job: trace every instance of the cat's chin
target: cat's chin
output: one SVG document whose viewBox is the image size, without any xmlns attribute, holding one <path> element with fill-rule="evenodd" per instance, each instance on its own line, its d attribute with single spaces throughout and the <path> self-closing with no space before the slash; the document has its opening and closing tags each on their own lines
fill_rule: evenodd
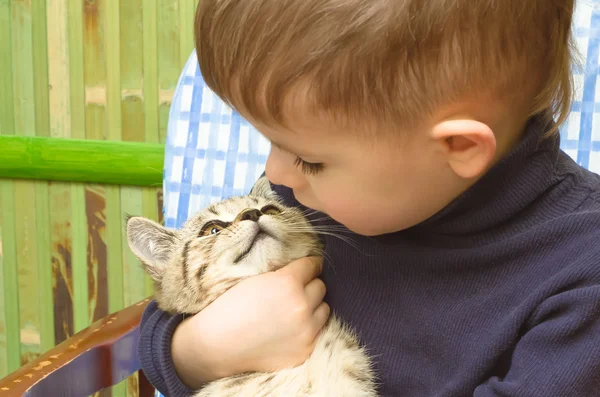
<svg viewBox="0 0 600 397">
<path fill-rule="evenodd" d="M 269 229 L 256 224 L 251 228 L 246 229 L 246 237 L 241 241 L 237 247 L 237 251 L 233 261 L 234 265 L 242 265 L 249 263 L 255 266 L 258 264 L 266 265 L 267 262 L 273 260 L 273 256 L 279 254 L 282 248 L 281 243 L 273 234 Z M 262 269 L 264 272 L 266 269 Z"/>
</svg>

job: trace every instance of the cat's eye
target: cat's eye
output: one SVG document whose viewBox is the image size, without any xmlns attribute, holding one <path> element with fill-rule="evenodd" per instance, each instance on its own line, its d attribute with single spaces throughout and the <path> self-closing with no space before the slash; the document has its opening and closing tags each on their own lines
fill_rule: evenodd
<svg viewBox="0 0 600 397">
<path fill-rule="evenodd" d="M 203 228 L 203 234 L 202 232 L 201 236 L 206 236 L 215 235 L 219 233 L 219 232 L 224 228 L 219 225 L 213 223 L 207 227 Z"/>
<path fill-rule="evenodd" d="M 281 212 L 276 206 L 272 205 L 269 205 L 265 206 L 260 210 L 262 214 L 269 215 L 277 215 L 281 213 Z"/>
<path fill-rule="evenodd" d="M 198 237 L 204 237 L 218 234 L 219 232 L 229 226 L 229 223 L 220 221 L 218 220 L 214 220 L 206 223 L 201 229 L 199 235 L 198 233 Z"/>
</svg>

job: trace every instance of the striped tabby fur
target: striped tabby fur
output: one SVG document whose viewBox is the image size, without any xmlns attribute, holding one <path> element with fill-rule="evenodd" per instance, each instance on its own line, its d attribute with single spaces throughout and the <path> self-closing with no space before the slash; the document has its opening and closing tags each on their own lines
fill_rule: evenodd
<svg viewBox="0 0 600 397">
<path fill-rule="evenodd" d="M 320 253 L 320 243 L 309 223 L 299 210 L 283 206 L 271 191 L 267 179 L 261 178 L 248 196 L 231 198 L 208 207 L 189 220 L 180 230 L 169 230 L 150 220 L 140 217 L 129 217 L 127 224 L 127 234 L 130 247 L 142 262 L 145 270 L 154 280 L 155 298 L 160 308 L 168 312 L 194 314 L 199 312 L 227 290 L 245 278 L 282 267 L 293 260 Z M 323 329 L 312 354 L 306 362 L 300 366 L 271 373 L 249 373 L 210 382 L 195 397 L 376 397 L 371 361 L 353 333 L 333 315 Z"/>
</svg>

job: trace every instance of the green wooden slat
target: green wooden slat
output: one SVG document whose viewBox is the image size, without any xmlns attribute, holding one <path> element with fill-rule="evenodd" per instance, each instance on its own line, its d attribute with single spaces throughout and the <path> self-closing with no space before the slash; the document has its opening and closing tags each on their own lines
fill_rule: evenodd
<svg viewBox="0 0 600 397">
<path fill-rule="evenodd" d="M 13 182 L 14 208 L 15 213 L 20 215 L 15 225 L 15 231 L 18 273 L 19 317 L 21 353 L 20 361 L 21 365 L 37 358 L 41 352 L 40 347 L 41 336 L 40 331 L 39 282 L 38 263 L 37 222 L 35 216 L 35 212 L 31 209 L 36 207 L 35 186 L 31 181 L 18 180 Z"/>
<path fill-rule="evenodd" d="M 84 67 L 83 62 L 84 58 L 83 49 L 83 1 L 79 0 L 68 0 L 68 24 L 67 29 L 68 33 L 69 55 L 70 96 L 71 122 L 71 137 L 77 139 L 85 139 L 85 102 L 84 79 Z"/>
<path fill-rule="evenodd" d="M 107 186 L 106 191 L 106 198 L 107 206 L 106 210 L 107 226 L 106 236 L 108 251 L 108 267 L 109 289 L 110 293 L 109 300 L 109 310 L 112 312 L 118 311 L 124 307 L 123 281 L 122 256 L 122 239 L 121 218 L 124 216 L 121 210 L 120 195 L 120 188 L 113 186 Z"/>
<path fill-rule="evenodd" d="M 31 181 L 15 181 L 13 185 L 15 212 L 20 215 L 15 226 L 17 278 L 18 282 L 17 288 L 19 307 L 20 353 L 19 362 L 23 364 L 37 358 L 40 353 L 40 327 L 38 298 L 39 284 L 37 269 L 37 231 L 35 213 L 30 210 L 35 207 L 35 184 Z M 13 2 L 11 7 L 12 21 L 11 27 L 13 72 L 13 94 L 15 129 L 19 135 L 34 136 L 36 129 L 36 121 L 34 84 L 35 80 L 34 67 L 33 32 L 31 2 Z"/>
<path fill-rule="evenodd" d="M 157 143 L 161 141 L 159 125 L 158 70 L 158 48 L 157 11 L 156 2 L 151 6 L 143 7 L 144 45 L 144 104 L 145 126 L 145 141 L 149 143 Z M 156 203 L 157 199 L 156 188 L 144 188 L 142 194 L 143 208 L 142 215 L 149 218 L 158 220 L 158 212 Z M 153 294 L 153 284 L 151 279 L 146 275 L 144 275 L 144 295 L 148 296 Z"/>
<path fill-rule="evenodd" d="M 105 43 L 105 30 L 104 25 L 105 15 L 105 1 L 96 1 L 95 3 L 87 2 L 84 13 L 85 17 L 85 28 L 83 31 L 83 54 L 85 89 L 86 96 L 84 104 L 85 104 L 86 127 L 85 133 L 87 139 L 106 139 L 108 134 L 106 114 L 106 62 L 105 57 L 111 52 L 107 50 Z M 71 0 L 69 1 L 80 2 L 79 0 Z"/>
<path fill-rule="evenodd" d="M 88 288 L 87 255 L 87 226 L 85 210 L 85 196 L 83 184 L 75 184 L 71 186 L 71 208 L 72 262 L 73 293 L 74 313 L 74 333 L 79 332 L 90 324 L 90 314 L 88 308 Z"/>
<path fill-rule="evenodd" d="M 124 306 L 126 307 L 136 303 L 145 298 L 145 273 L 137 258 L 128 247 L 126 233 L 122 232 L 122 263 L 123 285 L 123 292 Z M 121 187 L 121 212 L 127 214 L 138 214 L 142 213 L 142 193 L 139 188 L 126 186 Z M 137 390 L 133 387 L 137 382 L 137 373 L 128 380 L 126 391 L 126 396 L 131 397 L 137 396 Z M 125 230 L 122 225 L 121 230 Z M 123 221 L 123 215 L 120 220 Z"/>
<path fill-rule="evenodd" d="M 129 141 L 143 142 L 145 133 L 144 102 L 145 98 L 143 90 L 144 85 L 143 50 L 143 40 L 144 32 L 142 7 L 142 0 L 129 0 L 120 4 L 120 42 L 121 102 L 122 140 Z"/>
<path fill-rule="evenodd" d="M 7 346 L 7 365 L 9 373 L 14 371 L 20 367 L 20 356 L 21 352 L 19 326 L 19 304 L 17 262 L 15 231 L 16 218 L 15 218 L 13 188 L 13 181 L 0 181 L 0 194 L 2 195 L 3 215 L 2 221 L 3 239 L 3 268 L 4 282 L 3 289 L 5 304 L 6 332 Z"/>
<path fill-rule="evenodd" d="M 142 210 L 141 215 L 145 217 L 153 220 L 158 221 L 157 192 L 157 188 L 143 188 L 142 193 Z M 144 273 L 144 287 L 143 296 L 149 296 L 153 294 L 153 283 L 150 277 Z M 141 270 L 141 263 L 137 262 L 139 266 Z M 126 249 L 130 251 L 127 245 Z"/>
<path fill-rule="evenodd" d="M 121 220 L 123 216 L 121 208 L 120 195 L 121 187 L 115 186 L 106 186 L 106 229 L 108 272 L 109 310 L 112 313 L 124 308 L 124 274 L 122 259 L 123 252 L 121 243 L 123 232 L 121 225 Z M 112 387 L 113 397 L 125 397 L 127 393 L 127 381 L 124 381 Z"/>
<path fill-rule="evenodd" d="M 123 233 L 122 241 L 123 251 L 123 255 L 124 293 L 124 305 L 128 306 L 137 302 L 146 297 L 144 289 L 144 280 L 145 274 L 137 258 L 128 247 L 127 239 L 125 233 Z M 140 215 L 143 213 L 143 201 L 142 194 L 138 188 L 126 187 L 121 187 L 121 210 L 123 214 Z"/>
<path fill-rule="evenodd" d="M 0 177 L 71 181 L 143 186 L 161 186 L 162 180 L 164 146 L 159 144 L 151 144 L 127 142 L 114 142 L 91 140 L 51 139 L 53 138 L 0 136 L 0 172 Z"/>
<path fill-rule="evenodd" d="M 38 298 L 39 299 L 40 321 L 41 351 L 47 351 L 55 345 L 53 290 L 52 289 L 53 282 L 52 269 L 52 259 L 50 241 L 50 224 L 49 205 L 48 201 L 49 193 L 48 185 L 46 181 L 36 183 L 36 204 L 35 209 L 37 225 L 38 263 L 38 275 L 40 287 Z"/>
<path fill-rule="evenodd" d="M 105 10 L 106 16 L 104 21 L 105 31 L 105 47 L 106 53 L 111 55 L 106 57 L 107 73 L 107 121 L 108 129 L 107 136 L 109 140 L 122 140 L 121 123 L 121 93 L 120 70 L 120 23 L 119 8 L 117 2 L 109 2 Z"/>
<path fill-rule="evenodd" d="M 55 345 L 54 330 L 54 316 L 52 288 L 52 266 L 49 230 L 50 226 L 49 216 L 48 185 L 47 181 L 36 181 L 35 186 L 35 212 L 37 235 L 37 254 L 38 296 L 40 340 L 40 351 L 46 351 Z M 35 110 L 35 131 L 38 136 L 50 136 L 49 94 L 48 89 L 49 81 L 48 70 L 47 19 L 46 0 L 32 1 L 32 20 L 34 76 Z"/>
<path fill-rule="evenodd" d="M 149 4 L 142 8 L 143 16 L 143 75 L 144 113 L 145 141 L 148 143 L 160 143 L 159 125 L 158 100 L 158 48 L 157 19 L 157 12 L 156 1 Z"/>
<path fill-rule="evenodd" d="M 145 134 L 144 100 L 145 100 L 143 89 L 144 85 L 143 52 L 144 45 L 143 4 L 142 0 L 130 0 L 119 3 L 120 32 L 120 54 L 121 112 L 122 140 L 127 141 L 144 142 Z M 123 246 L 123 282 L 124 302 L 125 306 L 132 304 L 131 297 L 138 296 L 137 291 L 143 290 L 144 280 L 144 274 L 136 271 L 142 267 L 137 263 L 132 264 L 128 259 L 130 251 L 127 246 Z M 136 205 L 141 207 L 142 195 L 140 189 L 136 187 L 121 187 L 121 212 L 128 212 L 130 207 L 126 197 L 135 197 Z M 125 395 L 131 397 L 137 397 L 137 374 L 133 374 L 127 381 Z M 118 222 L 124 230 L 123 216 Z M 121 389 L 113 392 L 121 394 Z M 125 237 L 125 233 L 121 234 Z"/>
<path fill-rule="evenodd" d="M 10 219 L 5 213 L 13 213 L 14 209 L 11 205 L 12 201 L 12 192 L 10 192 L 10 203 L 3 199 L 4 185 L 11 183 L 0 180 L 0 205 L 2 205 L 2 239 L 3 252 L 0 259 L 0 285 L 2 289 L 0 301 L 0 378 L 12 370 L 9 360 L 9 354 L 18 357 L 20 352 L 15 353 L 8 347 L 11 341 L 18 345 L 18 340 L 14 340 L 14 334 L 9 335 L 8 321 L 11 320 L 7 314 L 9 309 L 18 310 L 18 304 L 4 299 L 10 297 L 10 293 L 3 287 L 9 282 L 6 277 L 5 269 L 14 264 L 16 254 L 10 255 L 7 251 L 10 243 L 14 252 L 14 238 L 10 234 L 14 233 L 14 228 L 7 230 L 6 225 L 10 222 L 11 228 L 14 223 L 9 221 L 14 219 L 14 213 Z M 10 0 L 0 0 L 0 134 L 8 134 L 14 132 L 14 122 L 11 47 L 11 5 Z"/>
<path fill-rule="evenodd" d="M 118 4 L 114 2 L 105 2 L 105 17 L 103 21 L 105 38 L 105 53 L 109 54 L 105 60 L 106 68 L 106 76 L 107 96 L 106 100 L 107 140 L 122 141 L 121 99 L 120 64 L 120 16 Z M 111 293 L 110 306 L 113 299 L 112 295 L 116 292 L 115 288 L 123 289 L 122 275 L 114 274 L 121 263 L 121 255 L 120 244 L 110 236 L 108 242 L 109 251 L 108 255 L 109 265 L 109 289 Z M 120 205 L 119 188 L 107 188 L 107 228 L 109 233 L 119 237 L 119 242 L 121 235 L 121 213 L 117 219 L 115 211 Z M 118 397 L 126 397 L 126 384 L 122 383 L 112 388 L 113 396 Z M 115 298 L 120 298 L 122 308 L 123 301 L 121 294 L 117 293 Z M 110 283 L 120 283 L 119 286 Z M 108 219 L 109 213 L 112 218 Z M 118 253 L 119 257 L 114 256 Z"/>
<path fill-rule="evenodd" d="M 48 56 L 49 103 L 50 123 L 50 135 L 53 137 L 59 137 L 63 138 L 71 136 L 70 94 L 70 86 L 69 63 L 67 35 L 67 17 L 66 2 L 63 0 L 47 0 L 47 20 Z"/>
<path fill-rule="evenodd" d="M 46 29 L 47 25 L 46 4 L 45 0 L 32 1 L 32 23 L 33 57 L 35 108 L 35 131 L 37 136 L 49 136 L 49 121 L 48 70 L 48 57 L 47 34 Z"/>
<path fill-rule="evenodd" d="M 179 69 L 183 68 L 194 46 L 194 34 L 193 30 L 194 16 L 194 0 L 181 0 L 179 5 L 180 27 L 181 34 L 180 39 L 179 62 Z"/>
<path fill-rule="evenodd" d="M 180 33 L 179 0 L 158 0 L 157 18 L 158 22 L 157 28 L 158 32 L 158 63 L 159 101 L 159 123 L 160 141 L 165 142 L 166 138 L 168 119 L 171 101 L 167 96 L 174 88 L 181 71 L 180 62 Z"/>
<path fill-rule="evenodd" d="M 14 110 L 15 130 L 27 135 L 35 135 L 34 102 L 33 71 L 32 28 L 31 11 L 28 2 L 13 2 L 11 7 L 12 19 L 11 31 L 12 45 L 12 50 L 11 57 L 13 64 L 13 96 Z"/>
<path fill-rule="evenodd" d="M 11 0 L 0 0 L 0 133 L 5 134 L 12 134 L 14 130 L 14 116 L 13 89 L 12 60 L 11 49 L 12 45 L 11 38 Z"/>
<path fill-rule="evenodd" d="M 8 374 L 7 353 L 6 325 L 7 323 L 5 316 L 6 311 L 5 296 L 3 290 L 0 294 L 0 378 L 2 378 Z M 3 210 L 4 210 L 1 190 L 0 193 L 0 247 L 2 247 L 3 239 Z M 4 260 L 2 250 L 0 248 L 0 287 L 4 288 Z M 4 181 L 0 180 L 0 190 L 2 182 Z"/>
<path fill-rule="evenodd" d="M 80 184 L 72 184 L 71 190 L 72 263 L 73 285 L 73 309 L 74 331 L 78 332 L 89 325 L 91 321 L 88 301 L 87 236 L 87 221 L 85 209 L 85 193 L 84 186 Z M 85 139 L 85 106 L 83 48 L 83 1 L 69 0 L 67 7 L 67 24 L 69 52 L 70 101 L 71 137 L 77 139 Z"/>
</svg>

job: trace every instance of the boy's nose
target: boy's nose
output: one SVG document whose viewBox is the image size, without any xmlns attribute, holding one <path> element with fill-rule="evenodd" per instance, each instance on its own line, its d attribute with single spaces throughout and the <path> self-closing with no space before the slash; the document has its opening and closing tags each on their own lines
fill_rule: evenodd
<svg viewBox="0 0 600 397">
<path fill-rule="evenodd" d="M 292 189 L 298 188 L 302 183 L 303 176 L 299 172 L 297 168 L 294 164 L 294 156 L 285 156 L 285 154 L 271 152 L 267 160 L 265 172 L 269 181 L 276 185 L 282 185 Z"/>
</svg>

